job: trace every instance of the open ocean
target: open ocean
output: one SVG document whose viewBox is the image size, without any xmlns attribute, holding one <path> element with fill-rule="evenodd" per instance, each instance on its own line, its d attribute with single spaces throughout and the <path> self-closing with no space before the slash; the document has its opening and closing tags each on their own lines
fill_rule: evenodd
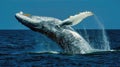
<svg viewBox="0 0 120 67">
<path fill-rule="evenodd" d="M 43 35 L 40 34 L 36 32 L 34 32 L 30 30 L 0 30 L 0 67 L 120 67 L 120 34 L 120 30 L 108 30 L 106 31 L 110 44 L 111 49 L 115 50 L 117 51 L 108 51 L 92 53 L 88 54 L 84 54 L 84 55 L 79 54 L 71 55 L 73 54 L 53 53 L 47 51 L 61 51 L 61 50 L 56 43 L 55 43 Z M 90 31 L 94 31 L 94 33 L 98 30 L 89 30 L 89 33 L 91 33 L 91 38 L 90 38 L 91 40 L 93 36 L 94 37 L 96 36 Z M 84 38 L 84 35 L 83 36 Z"/>
</svg>

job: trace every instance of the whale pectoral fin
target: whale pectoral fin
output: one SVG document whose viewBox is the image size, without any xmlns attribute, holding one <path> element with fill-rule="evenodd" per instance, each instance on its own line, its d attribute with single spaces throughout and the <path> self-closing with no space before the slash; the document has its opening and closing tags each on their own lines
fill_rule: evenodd
<svg viewBox="0 0 120 67">
<path fill-rule="evenodd" d="M 84 12 L 77 14 L 73 16 L 71 16 L 67 19 L 65 19 L 62 23 L 61 25 L 60 23 L 60 26 L 65 25 L 71 25 L 71 26 L 75 25 L 79 23 L 84 19 L 88 17 L 93 15 L 93 13 L 88 11 L 87 11 L 85 12 Z"/>
</svg>

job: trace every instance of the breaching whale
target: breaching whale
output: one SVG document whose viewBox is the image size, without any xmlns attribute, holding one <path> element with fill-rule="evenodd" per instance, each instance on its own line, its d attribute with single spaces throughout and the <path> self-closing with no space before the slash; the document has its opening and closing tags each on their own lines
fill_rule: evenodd
<svg viewBox="0 0 120 67">
<path fill-rule="evenodd" d="M 81 22 L 81 21 L 89 16 L 92 16 L 93 14 L 92 12 L 88 11 L 84 12 L 82 12 L 73 16 L 71 16 L 68 18 L 62 21 L 58 19 L 51 17 L 36 16 L 32 16 L 28 14 L 24 14 L 23 12 L 16 13 L 15 15 L 16 19 L 24 25 L 31 29 L 31 30 L 41 33 L 54 41 L 63 49 L 63 51 L 67 53 L 78 54 L 90 53 L 92 50 L 92 48 L 86 40 L 71 27 L 72 26 L 73 26 Z"/>
</svg>

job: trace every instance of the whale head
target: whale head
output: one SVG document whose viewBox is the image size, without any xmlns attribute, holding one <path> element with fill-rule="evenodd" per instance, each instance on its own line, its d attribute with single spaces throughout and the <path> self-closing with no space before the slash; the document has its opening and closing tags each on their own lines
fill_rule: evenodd
<svg viewBox="0 0 120 67">
<path fill-rule="evenodd" d="M 22 12 L 17 13 L 15 15 L 16 19 L 24 25 L 35 31 L 45 30 L 44 31 L 46 30 L 47 33 L 50 29 L 50 32 L 53 28 L 55 32 L 56 27 L 57 29 L 58 27 L 58 26 L 61 22 L 61 20 L 55 18 L 49 17 L 37 16 L 33 16 L 29 14 L 25 14 Z"/>
</svg>

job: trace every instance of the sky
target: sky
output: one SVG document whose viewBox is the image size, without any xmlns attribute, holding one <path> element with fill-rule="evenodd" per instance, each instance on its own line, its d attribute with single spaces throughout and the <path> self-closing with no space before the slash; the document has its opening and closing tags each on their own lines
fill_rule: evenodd
<svg viewBox="0 0 120 67">
<path fill-rule="evenodd" d="M 103 25 L 104 25 L 105 29 L 120 29 L 120 6 L 119 8 L 120 4 L 120 0 L 1 0 L 0 5 L 0 29 L 29 29 L 23 25 L 16 20 L 14 16 L 16 15 L 14 14 L 20 11 L 23 11 L 24 13 L 28 13 L 33 15 L 44 16 L 54 17 L 59 19 L 63 20 L 67 18 L 72 15 L 78 14 L 79 12 L 88 11 L 92 11 L 99 19 Z M 81 23 L 79 24 L 74 26 L 74 28 L 82 28 L 82 25 L 86 25 L 87 24 L 86 28 L 87 27 L 90 28 L 97 29 L 97 25 L 96 27 L 94 20 L 93 22 L 94 18 L 92 17 L 86 19 Z"/>
</svg>

